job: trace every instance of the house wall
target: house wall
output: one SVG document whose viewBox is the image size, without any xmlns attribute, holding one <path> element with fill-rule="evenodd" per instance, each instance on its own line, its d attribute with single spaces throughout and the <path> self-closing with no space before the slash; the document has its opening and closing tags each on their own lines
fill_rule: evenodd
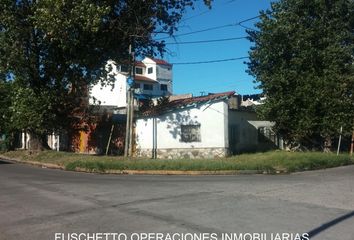
<svg viewBox="0 0 354 240">
<path fill-rule="evenodd" d="M 171 84 L 170 82 L 156 82 L 156 83 L 140 81 L 136 81 L 136 85 L 137 84 L 141 85 L 139 89 L 135 89 L 135 93 L 144 94 L 152 96 L 167 96 L 171 95 L 171 92 L 172 91 L 168 90 L 172 88 L 168 86 L 172 85 Z M 144 84 L 154 85 L 153 86 L 153 90 L 144 90 Z M 169 87 L 167 91 L 161 91 L 160 83 L 161 84 L 165 84 Z"/>
<path fill-rule="evenodd" d="M 142 61 L 146 66 L 146 74 L 145 76 L 151 79 L 156 80 L 157 80 L 157 78 L 156 63 L 154 61 L 149 58 L 144 58 L 144 60 Z M 153 72 L 149 74 L 147 69 L 149 68 L 151 67 L 153 68 Z"/>
<path fill-rule="evenodd" d="M 140 89 L 135 89 L 135 92 L 140 94 L 144 94 L 154 96 L 168 96 L 172 94 L 172 89 L 171 82 L 169 81 L 162 81 L 154 83 L 140 81 L 136 81 L 137 84 L 140 84 Z M 143 86 L 144 84 L 148 84 L 153 85 L 153 90 L 144 90 Z M 161 88 L 161 84 L 166 84 L 167 86 L 167 91 L 162 91 Z"/>
<path fill-rule="evenodd" d="M 107 146 L 109 139 L 111 140 L 109 145 L 108 154 L 113 155 L 123 155 L 124 148 L 125 128 L 125 124 L 121 123 L 112 122 L 112 119 L 105 118 L 105 116 L 100 116 L 103 118 L 94 124 L 83 123 L 82 127 L 86 126 L 85 129 L 87 130 L 81 130 L 72 134 L 70 144 L 71 146 L 71 150 L 77 153 L 92 154 L 98 154 L 100 155 L 105 154 Z M 112 124 L 114 125 L 112 130 Z"/>
<path fill-rule="evenodd" d="M 172 80 L 172 66 L 168 65 L 157 65 L 156 68 L 157 76 L 157 80 Z"/>
<path fill-rule="evenodd" d="M 108 73 L 106 78 L 112 78 L 114 85 L 110 84 L 103 86 L 103 79 L 99 80 L 96 84 L 91 87 L 90 96 L 91 96 L 90 101 L 90 105 L 99 104 L 93 100 L 99 101 L 101 105 L 108 106 L 126 107 L 127 93 L 127 78 L 125 74 L 120 73 L 118 68 L 113 61 L 108 61 L 106 67 Z M 147 66 L 143 70 L 142 76 L 144 76 L 157 81 L 156 83 L 140 81 L 136 82 L 140 84 L 140 89 L 135 89 L 136 93 L 140 93 L 153 96 L 167 96 L 172 94 L 172 66 L 164 65 L 157 65 L 153 60 L 149 58 L 144 58 L 143 63 Z M 143 85 L 146 84 L 153 84 L 153 90 L 144 90 Z M 167 91 L 161 91 L 161 84 L 167 84 Z M 149 74 L 147 69 L 151 67 L 153 68 L 153 72 Z"/>
<path fill-rule="evenodd" d="M 153 60 L 149 58 L 145 58 L 142 62 L 146 65 L 146 70 L 144 76 L 157 81 L 157 82 L 153 84 L 153 90 L 151 91 L 147 90 L 143 90 L 143 83 L 141 84 L 141 88 L 140 93 L 156 96 L 162 96 L 171 95 L 173 91 L 172 86 L 172 66 L 164 65 L 157 65 Z M 162 91 L 160 85 L 162 84 L 166 84 L 167 86 L 167 91 Z M 151 67 L 153 68 L 153 72 L 149 74 L 148 72 L 148 68 L 149 68 Z"/>
<path fill-rule="evenodd" d="M 271 129 L 274 123 L 267 121 L 259 121 L 255 112 L 251 111 L 233 110 L 229 110 L 228 118 L 229 120 L 229 135 L 230 153 L 235 154 L 245 152 L 250 152 L 270 150 L 276 148 L 277 148 L 278 143 L 274 142 L 270 139 L 266 139 L 261 141 L 260 137 L 259 128 L 264 127 Z"/>
<path fill-rule="evenodd" d="M 30 147 L 30 134 L 26 132 L 21 132 L 20 136 L 21 135 L 20 139 L 21 137 L 21 144 L 20 148 L 23 149 L 29 149 Z"/>
<path fill-rule="evenodd" d="M 227 119 L 228 109 L 227 105 L 225 101 L 220 101 L 209 104 L 203 104 L 198 107 L 189 108 L 177 110 L 162 115 L 155 118 L 147 117 L 136 120 L 136 155 L 140 157 L 152 157 L 155 148 L 158 158 L 204 158 L 223 157 L 227 155 L 228 151 L 228 117 Z M 187 124 L 200 125 L 200 142 L 182 142 L 181 135 L 181 125 Z M 156 128 L 153 127 L 155 123 Z"/>
<path fill-rule="evenodd" d="M 68 139 L 67 134 L 63 133 L 61 134 L 57 134 L 51 133 L 53 134 L 47 135 L 47 143 L 50 149 L 58 151 L 63 151 L 68 150 Z M 21 149 L 30 149 L 31 147 L 31 136 L 28 132 L 22 131 L 19 135 L 19 140 L 18 145 L 17 147 Z"/>
<path fill-rule="evenodd" d="M 63 133 L 59 134 L 52 133 L 51 135 L 47 135 L 47 143 L 51 150 L 62 151 L 68 150 L 69 141 L 67 133 Z"/>
<path fill-rule="evenodd" d="M 114 79 L 114 84 L 113 86 L 109 84 L 105 86 L 102 86 L 102 80 L 101 80 L 96 84 L 92 87 L 90 95 L 91 96 L 90 100 L 90 104 L 94 105 L 95 104 L 99 104 L 92 99 L 93 96 L 96 100 L 101 102 L 101 105 L 110 106 L 126 107 L 126 76 L 122 74 L 118 73 L 113 73 Z"/>
<path fill-rule="evenodd" d="M 163 91 L 160 90 L 160 88 L 159 87 L 160 92 L 160 95 L 172 95 L 173 91 L 173 87 L 172 83 L 173 79 L 172 72 L 172 66 L 164 65 L 157 65 L 156 69 L 157 73 L 157 79 L 160 84 L 166 84 L 167 86 L 167 92 Z"/>
</svg>

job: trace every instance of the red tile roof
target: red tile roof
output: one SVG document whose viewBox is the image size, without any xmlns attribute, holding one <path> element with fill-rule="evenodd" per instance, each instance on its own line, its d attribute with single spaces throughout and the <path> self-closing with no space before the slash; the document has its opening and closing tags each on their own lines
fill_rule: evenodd
<svg viewBox="0 0 354 240">
<path fill-rule="evenodd" d="M 160 59 L 151 59 L 158 65 L 166 65 L 171 66 L 173 65 L 164 60 Z"/>
<path fill-rule="evenodd" d="M 135 79 L 136 81 L 140 81 L 151 82 L 156 83 L 157 81 L 146 77 L 144 76 L 139 75 L 135 75 Z"/>
<path fill-rule="evenodd" d="M 136 61 L 135 64 L 135 66 L 142 67 L 146 67 L 146 66 L 143 62 L 139 61 Z"/>
<path fill-rule="evenodd" d="M 182 99 L 191 98 L 194 96 L 190 93 L 186 94 L 173 95 L 169 96 L 169 101 L 179 100 Z"/>
<path fill-rule="evenodd" d="M 220 100 L 229 98 L 235 94 L 234 90 L 229 92 L 225 92 L 221 93 L 211 94 L 204 96 L 187 98 L 174 100 L 169 102 L 166 104 L 154 107 L 146 111 L 141 113 L 142 116 L 158 115 L 158 114 L 166 112 L 170 110 L 181 108 L 198 105 L 201 104 L 208 102 Z"/>
</svg>

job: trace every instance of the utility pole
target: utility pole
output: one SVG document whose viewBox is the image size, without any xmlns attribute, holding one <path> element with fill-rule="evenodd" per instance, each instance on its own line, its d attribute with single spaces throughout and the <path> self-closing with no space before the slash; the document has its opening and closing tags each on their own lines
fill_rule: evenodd
<svg viewBox="0 0 354 240">
<path fill-rule="evenodd" d="M 133 134 L 133 125 L 134 103 L 134 94 L 133 89 L 134 85 L 135 69 L 135 53 L 134 53 L 132 44 L 130 44 L 129 47 L 129 56 L 130 60 L 129 75 L 127 83 L 128 85 L 127 97 L 126 114 L 127 115 L 126 122 L 126 131 L 125 142 L 124 153 L 124 157 L 130 157 L 132 156 Z"/>
<path fill-rule="evenodd" d="M 340 132 L 338 143 L 337 152 L 337 156 L 338 156 L 340 151 L 341 141 L 343 128 L 341 125 Z"/>
<path fill-rule="evenodd" d="M 134 92 L 135 74 L 135 52 L 133 51 L 131 52 L 132 64 L 132 80 L 130 88 L 131 95 L 130 104 L 130 121 L 129 126 L 130 124 L 129 135 L 129 144 L 128 153 L 131 158 L 133 155 L 133 130 L 134 126 L 133 122 L 134 116 Z"/>
<path fill-rule="evenodd" d="M 128 147 L 129 141 L 129 133 L 130 125 L 129 127 L 130 119 L 130 90 L 128 90 L 127 95 L 126 115 L 126 126 L 124 148 L 124 157 L 128 157 L 128 153 L 129 145 Z"/>
</svg>

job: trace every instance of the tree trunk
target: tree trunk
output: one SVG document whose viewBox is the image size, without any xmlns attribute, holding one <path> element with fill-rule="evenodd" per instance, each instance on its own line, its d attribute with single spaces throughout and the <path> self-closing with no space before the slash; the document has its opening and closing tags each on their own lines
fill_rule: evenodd
<svg viewBox="0 0 354 240">
<path fill-rule="evenodd" d="M 326 137 L 324 141 L 323 151 L 326 153 L 330 153 L 331 151 L 332 144 L 332 140 L 331 137 Z"/>
<path fill-rule="evenodd" d="M 28 150 L 35 151 L 41 151 L 50 149 L 50 148 L 47 142 L 46 137 L 45 135 L 40 135 L 32 133 L 30 133 L 29 145 Z"/>
</svg>

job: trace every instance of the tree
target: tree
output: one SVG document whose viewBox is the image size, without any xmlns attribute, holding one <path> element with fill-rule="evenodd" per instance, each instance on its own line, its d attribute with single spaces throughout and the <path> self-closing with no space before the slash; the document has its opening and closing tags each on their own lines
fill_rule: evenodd
<svg viewBox="0 0 354 240">
<path fill-rule="evenodd" d="M 249 38 L 254 45 L 250 51 L 250 61 L 248 65 L 248 72 L 255 77 L 257 83 L 267 97 L 265 103 L 260 112 L 264 118 L 275 121 L 275 130 L 291 143 L 296 143 L 306 147 L 316 149 L 321 148 L 325 150 L 330 146 L 331 138 L 338 136 L 341 125 L 348 136 L 352 132 L 354 123 L 354 19 L 354 0 L 281 0 L 272 4 L 270 10 L 261 13 L 260 21 L 256 24 L 257 30 L 248 31 Z"/>
<path fill-rule="evenodd" d="M 154 41 L 153 36 L 159 33 L 166 33 L 171 35 L 177 29 L 177 25 L 187 7 L 192 7 L 194 0 L 174 1 L 162 0 L 154 1 L 128 0 L 124 1 L 108 0 L 80 0 L 76 1 L 66 0 L 59 1 L 55 0 L 0 0 L 0 76 L 13 75 L 14 90 L 12 98 L 11 119 L 14 129 L 29 131 L 36 144 L 31 144 L 40 150 L 45 145 L 44 136 L 48 133 L 68 128 L 76 121 L 84 117 L 87 110 L 87 87 L 105 74 L 105 63 L 110 59 L 119 62 L 128 59 L 128 47 L 130 43 L 134 43 L 137 53 L 153 55 L 164 52 L 164 41 Z M 205 2 L 210 5 L 210 0 Z"/>
<path fill-rule="evenodd" d="M 8 138 L 11 131 L 8 120 L 10 115 L 9 107 L 11 104 L 11 84 L 7 82 L 3 81 L 0 80 L 0 129 L 0 139 L 4 133 L 7 138 Z"/>
</svg>

